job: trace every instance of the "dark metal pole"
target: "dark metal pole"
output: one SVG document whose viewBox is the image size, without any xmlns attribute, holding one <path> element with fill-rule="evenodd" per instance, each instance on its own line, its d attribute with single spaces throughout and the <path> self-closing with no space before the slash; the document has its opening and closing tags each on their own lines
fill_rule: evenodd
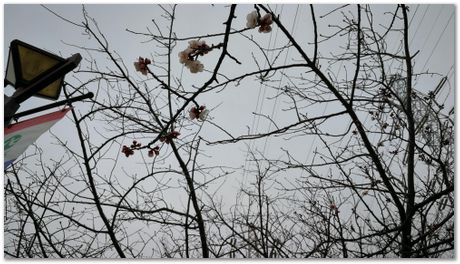
<svg viewBox="0 0 460 264">
<path fill-rule="evenodd" d="M 10 116 L 14 115 L 19 108 L 20 107 L 19 103 L 16 102 L 13 97 L 11 97 L 4 95 L 4 125 L 6 126 L 11 122 L 11 118 L 7 118 Z"/>
<path fill-rule="evenodd" d="M 63 105 L 74 102 L 89 98 L 91 98 L 95 95 L 91 92 L 88 93 L 80 96 L 74 97 L 43 106 L 35 108 L 22 112 L 15 114 L 9 118 L 13 119 L 17 119 L 21 117 L 36 113 L 42 111 L 46 110 Z"/>
</svg>

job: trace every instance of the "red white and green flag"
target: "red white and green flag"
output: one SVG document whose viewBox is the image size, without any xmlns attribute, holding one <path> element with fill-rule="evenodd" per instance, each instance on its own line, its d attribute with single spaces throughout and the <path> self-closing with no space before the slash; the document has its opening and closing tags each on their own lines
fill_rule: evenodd
<svg viewBox="0 0 460 264">
<path fill-rule="evenodd" d="M 28 146 L 35 142 L 38 138 L 50 128 L 58 121 L 64 117 L 71 108 L 67 108 L 62 110 L 37 117 L 19 122 L 5 128 L 4 133 L 4 170 L 10 165 L 26 150 Z"/>
</svg>

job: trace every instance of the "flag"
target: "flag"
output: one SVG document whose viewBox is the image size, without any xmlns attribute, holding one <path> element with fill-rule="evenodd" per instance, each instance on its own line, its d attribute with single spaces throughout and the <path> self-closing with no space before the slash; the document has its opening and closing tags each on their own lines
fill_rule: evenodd
<svg viewBox="0 0 460 264">
<path fill-rule="evenodd" d="M 62 110 L 44 115 L 16 123 L 5 128 L 4 133 L 4 170 L 29 147 L 28 146 L 35 142 L 38 138 L 50 128 L 58 121 L 64 117 L 71 108 L 67 108 Z"/>
</svg>

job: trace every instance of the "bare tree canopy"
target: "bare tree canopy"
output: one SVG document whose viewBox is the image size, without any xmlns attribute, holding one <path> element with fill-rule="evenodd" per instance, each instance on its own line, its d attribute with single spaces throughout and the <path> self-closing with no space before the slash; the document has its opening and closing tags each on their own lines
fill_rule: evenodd
<svg viewBox="0 0 460 264">
<path fill-rule="evenodd" d="M 5 169 L 4 255 L 8 258 L 454 258 L 454 93 L 449 74 L 432 72 L 429 59 L 419 60 L 420 54 L 431 50 L 414 49 L 411 41 L 419 27 L 412 19 L 422 13 L 428 5 L 302 5 L 227 5 L 151 5 L 157 11 L 144 20 L 149 23 L 135 28 L 116 28 L 136 42 L 137 47 L 114 41 L 88 6 L 78 6 L 78 18 L 62 15 L 52 4 L 40 7 L 61 24 L 69 26 L 85 40 L 78 42 L 62 41 L 83 57 L 82 63 L 66 80 L 63 89 L 66 98 L 92 92 L 96 95 L 73 107 L 67 116 L 65 134 L 51 129 L 48 144 L 37 143 L 10 167 Z M 137 57 L 126 57 L 123 49 L 140 51 Z M 215 31 L 206 32 L 201 23 L 208 23 Z M 206 16 L 211 13 L 220 18 L 211 22 Z"/>
</svg>

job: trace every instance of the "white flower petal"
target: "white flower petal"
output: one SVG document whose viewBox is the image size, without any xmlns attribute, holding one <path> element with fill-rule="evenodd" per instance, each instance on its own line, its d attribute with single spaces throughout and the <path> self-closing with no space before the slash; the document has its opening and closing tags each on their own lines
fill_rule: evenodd
<svg viewBox="0 0 460 264">
<path fill-rule="evenodd" d="M 247 15 L 247 22 L 246 26 L 249 28 L 255 28 L 257 25 L 257 12 L 255 11 L 252 12 Z"/>
<path fill-rule="evenodd" d="M 202 111 L 199 115 L 198 119 L 201 121 L 205 121 L 209 113 L 209 110 L 206 110 Z"/>
</svg>

